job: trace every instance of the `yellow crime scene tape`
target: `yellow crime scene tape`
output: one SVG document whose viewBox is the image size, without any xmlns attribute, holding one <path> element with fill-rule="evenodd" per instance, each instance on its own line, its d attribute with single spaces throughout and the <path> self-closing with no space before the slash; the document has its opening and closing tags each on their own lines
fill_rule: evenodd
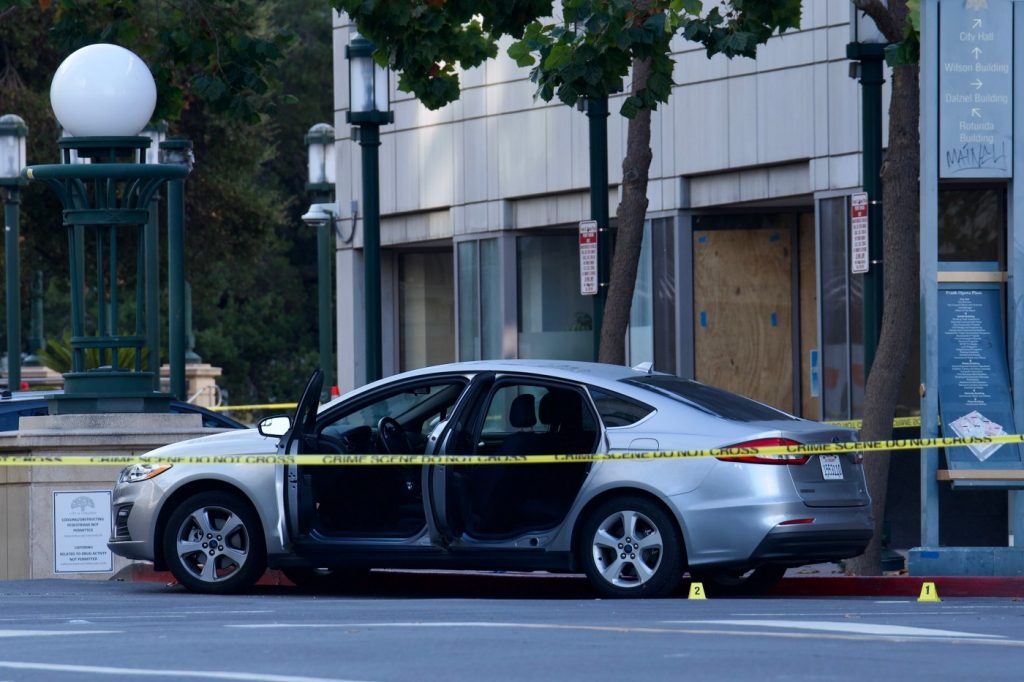
<svg viewBox="0 0 1024 682">
<path fill-rule="evenodd" d="M 269 403 L 267 404 L 231 405 L 225 405 L 210 407 L 206 409 L 216 412 L 245 411 L 280 409 L 291 410 L 297 407 L 297 403 Z"/>
<path fill-rule="evenodd" d="M 990 437 L 899 439 L 864 442 L 823 443 L 786 446 L 742 447 L 721 449 L 538 455 L 425 455 L 353 454 L 263 454 L 189 455 L 156 457 L 109 455 L 34 456 L 30 455 L 0 455 L 0 466 L 94 465 L 173 464 L 234 465 L 239 464 L 292 465 L 461 465 L 579 463 L 584 462 L 665 460 L 708 457 L 731 458 L 770 455 L 812 455 L 912 450 L 994 444 L 1024 443 L 1024 435 L 1004 435 Z"/>
</svg>

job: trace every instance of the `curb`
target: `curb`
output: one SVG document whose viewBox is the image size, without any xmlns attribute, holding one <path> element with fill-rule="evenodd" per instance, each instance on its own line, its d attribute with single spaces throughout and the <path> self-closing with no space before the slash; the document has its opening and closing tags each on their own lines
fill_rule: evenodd
<svg viewBox="0 0 1024 682">
<path fill-rule="evenodd" d="M 451 596 L 479 592 L 480 596 L 525 598 L 548 597 L 573 598 L 596 598 L 584 576 L 540 573 L 512 573 L 477 571 L 411 570 L 391 569 L 373 571 L 366 583 L 354 592 L 369 594 Z M 1024 577 L 896 576 L 863 577 L 837 575 L 825 577 L 785 577 L 767 597 L 885 597 L 918 598 L 925 582 L 934 583 L 937 594 L 942 598 L 973 598 L 991 597 L 1024 599 Z M 155 571 L 149 564 L 133 564 L 118 572 L 111 580 L 131 582 L 176 583 L 172 575 L 165 571 Z M 257 584 L 261 586 L 295 587 L 280 570 L 268 570 Z M 689 590 L 689 581 L 684 581 L 676 593 L 685 596 Z"/>
</svg>

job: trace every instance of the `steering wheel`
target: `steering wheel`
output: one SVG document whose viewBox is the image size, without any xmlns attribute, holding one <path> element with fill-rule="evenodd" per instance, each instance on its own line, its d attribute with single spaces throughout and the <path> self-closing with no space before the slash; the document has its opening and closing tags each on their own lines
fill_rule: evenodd
<svg viewBox="0 0 1024 682">
<path fill-rule="evenodd" d="M 383 450 L 388 454 L 414 454 L 406 434 L 398 421 L 390 417 L 382 417 L 377 424 L 379 437 Z"/>
</svg>

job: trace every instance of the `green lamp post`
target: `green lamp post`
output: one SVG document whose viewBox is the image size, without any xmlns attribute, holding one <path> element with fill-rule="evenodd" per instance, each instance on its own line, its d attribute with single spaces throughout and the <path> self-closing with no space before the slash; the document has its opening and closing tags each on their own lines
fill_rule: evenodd
<svg viewBox="0 0 1024 682">
<path fill-rule="evenodd" d="M 164 412 L 168 407 L 171 395 L 154 392 L 154 376 L 143 367 L 142 360 L 148 339 L 146 324 L 137 318 L 145 313 L 137 309 L 134 325 L 121 324 L 119 259 L 122 250 L 133 245 L 140 251 L 136 261 L 146 262 L 144 227 L 149 222 L 150 202 L 164 182 L 183 179 L 189 172 L 186 165 L 145 163 L 146 150 L 151 146 L 150 138 L 139 135 L 155 108 L 156 88 L 148 68 L 136 55 L 116 45 L 94 44 L 76 51 L 59 66 L 51 86 L 51 102 L 55 115 L 69 136 L 59 141 L 64 164 L 29 166 L 23 175 L 44 184 L 57 194 L 63 206 L 63 223 L 67 230 L 70 268 L 72 369 L 65 376 L 65 393 L 50 399 L 50 414 L 121 412 Z M 158 283 L 137 273 L 136 286 L 154 287 Z M 123 349 L 134 350 L 134 359 L 123 362 L 118 353 Z M 91 161 L 86 164 L 71 164 L 73 154 Z M 86 287 L 87 276 L 93 276 L 94 287 Z"/>
<path fill-rule="evenodd" d="M 882 261 L 883 219 L 880 175 L 882 159 L 882 87 L 884 83 L 883 67 L 887 42 L 872 20 L 853 7 L 851 19 L 851 41 L 847 46 L 847 56 L 851 61 L 851 76 L 859 78 L 862 88 L 862 164 L 863 188 L 868 197 L 868 250 L 869 270 L 863 276 L 863 312 L 864 376 L 866 381 L 873 363 L 880 335 L 884 296 Z"/>
<path fill-rule="evenodd" d="M 334 383 L 333 338 L 332 275 L 333 271 L 332 264 L 334 253 L 333 232 L 333 219 L 316 221 L 317 237 L 318 283 L 318 324 L 320 367 L 325 372 L 321 400 L 328 400 Z M 318 123 L 310 128 L 305 138 L 308 154 L 308 178 L 306 189 L 315 204 L 333 202 L 336 160 L 335 155 L 335 132 L 333 127 L 326 123 Z"/>
<path fill-rule="evenodd" d="M 21 176 L 26 163 L 26 148 L 27 126 L 18 115 L 8 114 L 0 117 L 0 184 L 5 190 L 4 210 L 5 222 L 5 239 L 7 356 L 8 388 L 13 391 L 19 389 L 21 382 L 21 311 L 20 288 L 20 188 L 25 182 Z"/>
<path fill-rule="evenodd" d="M 374 45 L 356 33 L 345 51 L 349 63 L 349 109 L 346 113 L 346 121 L 356 126 L 357 140 L 361 148 L 362 174 L 365 345 L 365 379 L 368 383 L 382 378 L 382 335 L 381 312 L 379 169 L 380 126 L 394 121 L 394 113 L 390 111 L 388 71 L 376 63 L 373 58 Z"/>
</svg>

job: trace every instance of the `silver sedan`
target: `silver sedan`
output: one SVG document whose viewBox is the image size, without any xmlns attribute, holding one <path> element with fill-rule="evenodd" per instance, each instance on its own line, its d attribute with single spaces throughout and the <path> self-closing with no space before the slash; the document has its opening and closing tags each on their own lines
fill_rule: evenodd
<svg viewBox="0 0 1024 682">
<path fill-rule="evenodd" d="M 852 431 L 798 418 L 746 398 L 693 381 L 646 370 L 582 362 L 507 360 L 448 364 L 400 374 L 363 387 L 320 406 L 321 372 L 314 373 L 293 417 L 265 420 L 259 429 L 220 434 L 170 445 L 148 454 L 152 462 L 124 469 L 113 493 L 114 532 L 108 546 L 117 554 L 167 567 L 188 589 L 216 593 L 243 590 L 255 584 L 266 568 L 281 568 L 296 584 L 345 583 L 363 570 L 388 567 L 529 570 L 585 573 L 598 593 L 615 597 L 650 597 L 670 594 L 687 571 L 711 593 L 754 593 L 770 589 L 790 567 L 859 555 L 872 535 L 870 504 L 859 452 L 818 456 L 766 455 L 538 464 L 335 466 L 276 464 L 165 465 L 163 456 L 270 453 L 398 453 L 483 455 L 507 462 L 507 455 L 614 453 L 852 441 Z"/>
</svg>

